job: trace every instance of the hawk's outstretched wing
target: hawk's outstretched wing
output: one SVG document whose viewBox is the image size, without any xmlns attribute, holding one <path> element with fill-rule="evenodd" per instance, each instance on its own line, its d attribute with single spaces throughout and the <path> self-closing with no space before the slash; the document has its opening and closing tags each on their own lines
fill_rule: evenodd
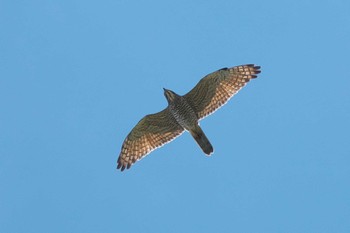
<svg viewBox="0 0 350 233">
<path fill-rule="evenodd" d="M 121 169 L 122 172 L 125 168 L 129 169 L 131 165 L 162 145 L 169 142 L 174 139 L 181 134 L 184 130 L 176 121 L 171 114 L 167 108 L 162 111 L 157 113 L 148 115 L 141 119 L 128 135 L 124 141 L 118 160 L 117 169 Z"/>
<path fill-rule="evenodd" d="M 257 77 L 260 72 L 260 66 L 256 66 L 252 64 L 237 66 L 230 68 L 225 68 L 212 73 L 208 75 L 201 79 L 197 85 L 189 92 L 184 96 L 189 103 L 196 112 L 198 119 L 201 119 L 212 113 L 223 105 L 243 87 L 248 82 L 252 79 Z"/>
</svg>

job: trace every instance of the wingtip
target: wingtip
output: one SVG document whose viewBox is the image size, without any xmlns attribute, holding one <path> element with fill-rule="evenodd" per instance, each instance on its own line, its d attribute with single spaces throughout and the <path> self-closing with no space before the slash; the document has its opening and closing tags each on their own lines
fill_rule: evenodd
<svg viewBox="0 0 350 233">
<path fill-rule="evenodd" d="M 121 172 L 125 170 L 125 168 L 129 169 L 131 165 L 132 164 L 128 164 L 127 166 L 121 161 L 121 157 L 119 157 L 117 163 L 117 168 L 115 169 L 119 170 L 119 168 Z"/>
<path fill-rule="evenodd" d="M 257 66 L 253 64 L 249 65 L 249 66 L 254 68 L 252 69 L 254 69 L 252 73 L 254 74 L 250 76 L 252 77 L 250 78 L 254 79 L 258 77 L 258 75 L 256 75 L 261 73 L 261 66 Z"/>
<path fill-rule="evenodd" d="M 120 170 L 122 173 L 124 171 L 126 167 L 123 165 L 122 166 L 120 162 L 117 167 L 117 170 L 121 169 Z"/>
<path fill-rule="evenodd" d="M 261 73 L 261 69 L 260 71 L 261 67 L 262 66 L 254 66 L 255 72 L 258 73 L 256 74 Z"/>
</svg>

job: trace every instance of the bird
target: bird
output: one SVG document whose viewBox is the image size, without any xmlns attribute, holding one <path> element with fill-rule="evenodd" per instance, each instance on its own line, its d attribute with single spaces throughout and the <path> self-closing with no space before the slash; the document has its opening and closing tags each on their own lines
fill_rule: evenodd
<svg viewBox="0 0 350 233">
<path fill-rule="evenodd" d="M 173 91 L 163 88 L 165 97 L 169 105 L 163 110 L 157 113 L 144 116 L 136 125 L 127 136 L 123 142 L 117 162 L 117 169 L 123 171 L 130 168 L 134 163 L 147 155 L 154 150 L 173 140 L 185 131 L 188 131 L 206 155 L 209 156 L 213 153 L 213 147 L 205 134 L 199 124 L 200 120 L 213 113 L 222 106 L 252 79 L 257 78 L 257 74 L 261 72 L 260 67 L 253 64 L 247 64 L 227 68 L 223 68 L 207 75 L 198 82 L 194 88 L 184 95 L 178 95 Z"/>
</svg>

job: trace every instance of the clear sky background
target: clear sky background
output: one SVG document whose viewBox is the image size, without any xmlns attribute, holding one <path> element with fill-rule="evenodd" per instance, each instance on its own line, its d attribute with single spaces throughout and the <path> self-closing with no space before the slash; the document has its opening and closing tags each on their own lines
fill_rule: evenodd
<svg viewBox="0 0 350 233">
<path fill-rule="evenodd" d="M 320 233 L 327 232 L 350 233 L 350 13 L 350 2 L 346 0 L 312 1 L 111 1 L 32 1 L 0 0 L 0 232 L 8 233 L 73 232 L 121 232 L 217 232 Z M 116 170 L 116 163 L 123 140 L 134 126 L 144 115 L 162 110 L 167 104 L 163 94 L 163 87 L 171 89 L 180 94 L 186 93 L 205 75 L 218 69 L 252 62 L 263 67 L 258 79 L 253 80 L 221 109 L 200 123 L 214 147 L 215 153 L 210 158 L 206 157 L 188 133 L 152 153 L 124 173 Z"/>
</svg>

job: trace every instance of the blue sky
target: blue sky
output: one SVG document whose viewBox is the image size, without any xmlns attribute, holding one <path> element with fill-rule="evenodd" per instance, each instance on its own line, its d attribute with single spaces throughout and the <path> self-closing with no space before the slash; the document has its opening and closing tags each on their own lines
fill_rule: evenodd
<svg viewBox="0 0 350 233">
<path fill-rule="evenodd" d="M 350 60 L 350 2 L 345 0 L 319 1 L 132 1 L 11 1 L 1 0 L 0 5 L 0 207 L 0 232 L 14 233 L 23 232 L 204 232 L 306 232 L 350 232 L 350 136 Z M 210 158 L 206 157 L 188 133 L 152 153 L 123 174 L 115 169 L 122 142 L 131 129 L 144 115 L 162 110 L 166 105 L 162 87 L 168 88 L 180 94 L 186 93 L 205 75 L 218 69 L 252 62 L 263 67 L 258 79 L 252 81 L 221 109 L 201 122 L 201 126 L 213 145 L 215 152 Z"/>
</svg>

